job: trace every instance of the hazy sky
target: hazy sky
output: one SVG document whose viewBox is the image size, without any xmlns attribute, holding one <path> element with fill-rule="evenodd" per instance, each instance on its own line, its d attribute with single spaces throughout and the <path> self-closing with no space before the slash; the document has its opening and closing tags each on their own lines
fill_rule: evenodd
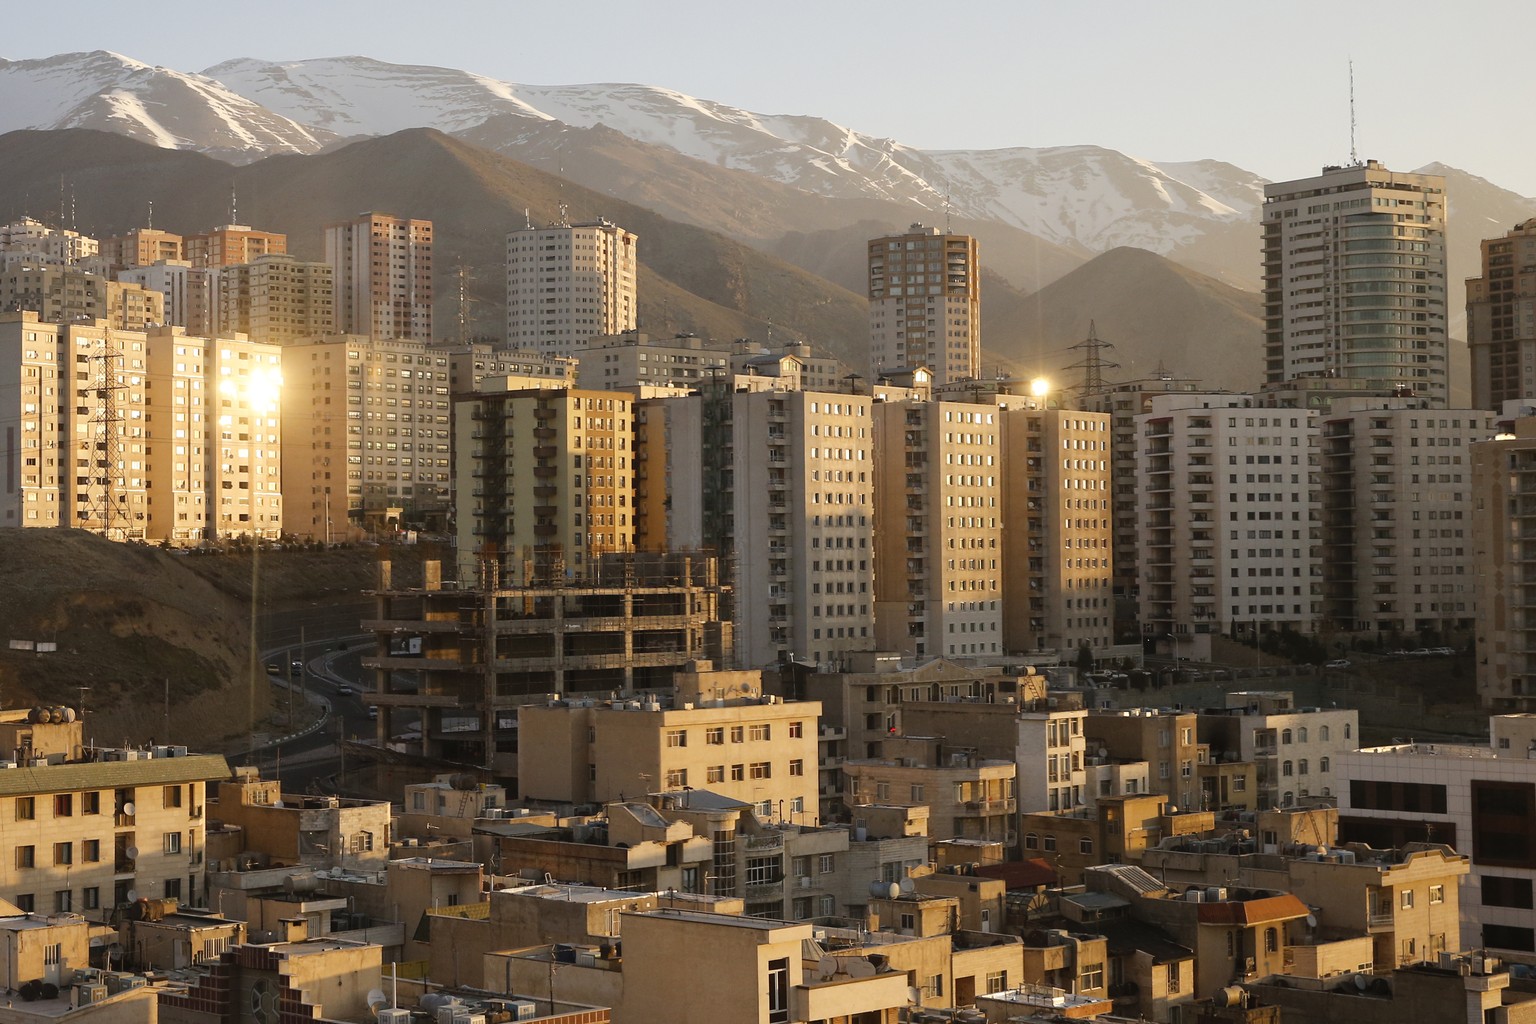
<svg viewBox="0 0 1536 1024">
<path fill-rule="evenodd" d="M 1536 36 L 1536 4 L 1511 0 L 1456 5 L 1405 0 L 1387 6 L 1305 0 L 1286 3 L 991 0 L 710 2 L 645 0 L 526 3 L 519 0 L 265 0 L 257 4 L 162 0 L 152 5 L 76 0 L 65 13 L 52 4 L 9 1 L 0 56 L 15 59 L 102 48 L 189 72 L 238 56 L 283 60 L 357 53 L 392 62 L 442 65 L 524 84 L 639 81 L 765 113 L 812 114 L 925 149 L 1095 144 L 1151 160 L 1223 159 L 1273 179 L 1303 176 L 1350 157 L 1348 61 L 1354 58 L 1358 153 L 1404 171 L 1440 160 L 1536 197 L 1536 157 L 1526 127 L 1536 88 L 1525 49 Z"/>
</svg>

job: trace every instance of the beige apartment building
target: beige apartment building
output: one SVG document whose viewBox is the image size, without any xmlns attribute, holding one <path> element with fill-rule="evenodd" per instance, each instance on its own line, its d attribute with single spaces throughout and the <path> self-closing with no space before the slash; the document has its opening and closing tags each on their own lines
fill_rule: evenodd
<svg viewBox="0 0 1536 1024">
<path fill-rule="evenodd" d="M 32 711 L 0 712 L 0 795 L 0 832 L 6 838 L 0 860 L 0 896 L 24 911 L 44 914 L 81 913 L 101 921 L 111 909 L 140 898 L 169 897 L 200 904 L 203 891 L 205 835 L 205 786 L 230 774 L 222 756 L 189 754 L 184 746 L 144 749 L 84 748 L 83 724 L 72 709 L 50 709 L 48 722 Z"/>
<path fill-rule="evenodd" d="M 404 340 L 426 343 L 433 341 L 433 227 L 430 221 L 373 212 L 361 214 L 349 222 L 328 225 L 324 231 L 325 260 L 333 269 L 337 330 L 343 334 L 367 336 L 375 341 Z"/>
<path fill-rule="evenodd" d="M 214 326 L 216 318 L 213 274 L 207 270 L 195 269 L 185 260 L 163 260 L 153 264 L 116 271 L 115 280 L 161 294 L 164 324 L 186 328 L 189 334 L 207 337 L 218 333 Z"/>
<path fill-rule="evenodd" d="M 975 749 L 945 742 L 943 738 L 912 736 L 890 736 L 884 743 L 881 757 L 851 758 L 844 762 L 844 803 L 850 807 L 863 804 L 925 805 L 930 809 L 929 826 L 930 843 L 956 839 L 978 839 L 1012 846 L 1017 843 L 1017 765 L 1011 760 L 981 757 Z"/>
<path fill-rule="evenodd" d="M 1266 185 L 1262 219 L 1266 381 L 1276 385 L 1296 378 L 1329 377 L 1354 380 L 1385 395 L 1402 388 L 1443 407 L 1448 395 L 1445 180 L 1442 176 L 1389 171 L 1375 160 L 1344 166 L 1325 167 L 1320 176 Z"/>
<path fill-rule="evenodd" d="M 98 240 L 75 231 L 50 227 L 31 217 L 25 217 L 0 226 L 0 251 L 34 253 L 62 263 L 71 263 L 97 256 L 100 251 L 100 244 Z"/>
<path fill-rule="evenodd" d="M 102 320 L 118 330 L 142 330 L 165 322 L 164 299 L 160 293 L 130 282 L 117 282 L 75 267 L 10 262 L 0 274 L 0 309 L 36 312 L 42 321 L 56 323 L 71 323 L 84 320 Z"/>
<path fill-rule="evenodd" d="M 285 499 L 284 531 L 300 538 L 332 542 L 407 523 L 443 527 L 450 500 L 450 406 L 447 356 L 417 341 L 371 339 L 356 335 L 334 335 L 292 343 L 282 348 L 283 408 L 290 443 L 284 446 L 282 470 Z"/>
<path fill-rule="evenodd" d="M 507 378 L 503 381 L 495 381 L 486 389 L 493 391 L 515 391 L 541 387 L 574 388 L 578 382 L 577 359 L 522 349 L 494 346 L 487 343 L 471 342 L 460 345 L 440 346 L 449 356 L 450 393 L 457 396 L 480 389 L 482 381 L 488 378 Z"/>
<path fill-rule="evenodd" d="M 876 380 L 885 374 L 924 365 L 933 371 L 938 385 L 977 377 L 980 364 L 980 272 L 977 240 L 971 237 L 913 223 L 906 233 L 871 239 L 867 247 L 871 377 Z"/>
<path fill-rule="evenodd" d="M 1200 745 L 1197 733 L 1198 716 L 1193 712 L 1168 712 L 1150 708 L 1135 709 L 1091 711 L 1084 725 L 1088 748 L 1104 748 L 1108 756 L 1129 761 L 1145 761 L 1150 765 L 1149 782 L 1153 792 L 1165 796 L 1171 804 L 1182 810 L 1193 810 L 1198 804 L 1200 789 L 1196 771 L 1200 758 Z"/>
<path fill-rule="evenodd" d="M 151 228 L 137 228 L 122 235 L 101 239 L 98 252 L 102 258 L 115 267 L 124 269 L 150 266 L 161 261 L 180 261 L 186 258 L 183 237 L 178 234 Z"/>
<path fill-rule="evenodd" d="M 730 373 L 732 345 L 712 342 L 687 333 L 669 339 L 655 338 L 636 329 L 617 334 L 605 334 L 576 340 L 571 353 L 579 362 L 579 379 L 583 387 L 616 390 L 662 387 L 693 388 L 701 381 Z"/>
<path fill-rule="evenodd" d="M 562 355 L 576 355 L 589 339 L 635 331 L 638 313 L 636 286 L 638 272 L 637 235 L 601 218 L 590 222 L 524 228 L 510 233 L 507 240 L 507 340 L 509 345 Z M 584 386 L 610 388 L 616 385 L 602 379 L 582 381 Z"/>
<path fill-rule="evenodd" d="M 198 268 L 217 268 L 252 263 L 262 257 L 287 254 L 287 236 L 282 233 L 257 230 L 247 225 L 229 224 L 216 227 L 205 233 L 187 236 L 184 241 L 183 257 Z"/>
<path fill-rule="evenodd" d="M 879 648 L 915 657 L 997 657 L 1004 651 L 1002 573 L 1004 517 L 1001 503 L 1003 412 L 994 405 L 906 399 L 873 404 L 875 539 L 875 639 Z"/>
<path fill-rule="evenodd" d="M 1335 402 L 1320 423 L 1323 616 L 1342 630 L 1391 633 L 1458 632 L 1472 628 L 1477 609 L 1473 533 L 1467 510 L 1473 494 L 1471 445 L 1494 436 L 1494 415 L 1470 409 L 1428 408 L 1425 399 L 1352 398 Z"/>
<path fill-rule="evenodd" d="M 276 536 L 281 526 L 282 504 L 278 471 L 281 431 L 276 399 L 279 380 L 276 349 L 238 339 L 206 340 L 169 327 L 143 332 L 118 330 L 100 323 L 42 324 L 34 313 L 0 316 L 0 379 L 14 382 L 9 394 L 18 431 L 13 481 L 0 495 L 0 524 L 15 526 L 75 526 L 120 539 L 186 542 L 227 535 Z M 73 380 L 68 392 L 51 382 Z"/>
<path fill-rule="evenodd" d="M 286 254 L 256 256 L 253 260 L 223 267 L 216 276 L 215 292 L 217 332 L 222 335 L 241 333 L 254 341 L 281 346 L 336 332 L 333 266 L 323 262 L 305 262 Z"/>
<path fill-rule="evenodd" d="M 1108 414 L 1059 409 L 1038 398 L 999 394 L 996 399 L 1003 416 L 1003 508 L 1007 530 L 1003 538 L 1003 601 L 1006 650 L 1011 652 L 1056 651 L 1067 661 L 1080 646 L 1098 650 L 1111 646 L 1114 634 L 1110 421 Z"/>
<path fill-rule="evenodd" d="M 1466 279 L 1467 336 L 1472 369 L 1472 407 L 1498 411 L 1507 401 L 1536 398 L 1536 217 L 1514 226 L 1502 236 L 1481 240 L 1481 276 Z"/>
<path fill-rule="evenodd" d="M 750 804 L 763 818 L 813 825 L 817 822 L 816 728 L 821 706 L 816 702 L 783 702 L 772 696 L 761 696 L 757 672 L 714 672 L 696 676 L 699 692 L 744 693 L 748 696 L 708 697 L 665 705 L 656 699 L 563 701 L 522 707 L 519 718 L 518 776 L 521 794 L 529 798 L 576 803 L 610 802 L 651 792 L 673 793 L 702 790 Z"/>
<path fill-rule="evenodd" d="M 1480 703 L 1494 711 L 1536 712 L 1536 591 L 1531 584 L 1536 581 L 1536 549 L 1528 538 L 1536 535 L 1536 418 L 1521 415 L 1498 437 L 1472 445 L 1469 450 L 1473 500 L 1469 511 L 1476 587 L 1476 606 L 1479 610 L 1477 684 Z"/>
<path fill-rule="evenodd" d="M 461 579 L 478 578 L 481 564 L 493 565 L 509 579 L 521 578 L 524 563 L 579 568 L 604 554 L 634 550 L 633 422 L 630 396 L 622 392 L 542 389 L 505 392 L 482 390 L 458 400 L 457 433 L 458 530 Z"/>
</svg>

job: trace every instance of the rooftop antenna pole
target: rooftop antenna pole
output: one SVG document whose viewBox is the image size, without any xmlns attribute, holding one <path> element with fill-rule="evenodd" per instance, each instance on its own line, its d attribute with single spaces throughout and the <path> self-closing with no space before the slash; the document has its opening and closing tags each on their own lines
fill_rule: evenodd
<svg viewBox="0 0 1536 1024">
<path fill-rule="evenodd" d="M 945 234 L 951 233 L 951 197 L 950 192 L 946 191 L 944 203 L 945 227 Z"/>
<path fill-rule="evenodd" d="M 151 199 L 148 203 L 148 216 L 146 228 L 152 231 L 153 227 L 153 202 Z"/>
<path fill-rule="evenodd" d="M 1349 75 L 1349 100 L 1350 122 L 1350 157 L 1352 166 L 1359 166 L 1356 143 L 1356 132 L 1357 128 L 1353 68 L 1352 58 L 1348 61 Z"/>
<path fill-rule="evenodd" d="M 237 203 L 236 186 L 232 182 L 230 190 L 230 224 L 235 225 L 239 223 L 237 209 Z"/>
</svg>

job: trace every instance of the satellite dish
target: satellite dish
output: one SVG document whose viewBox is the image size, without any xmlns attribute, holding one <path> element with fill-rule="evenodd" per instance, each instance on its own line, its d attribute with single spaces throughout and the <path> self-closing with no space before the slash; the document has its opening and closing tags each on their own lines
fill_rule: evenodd
<svg viewBox="0 0 1536 1024">
<path fill-rule="evenodd" d="M 1317 926 L 1317 920 L 1316 916 L 1312 914 L 1308 914 L 1305 920 L 1306 925 L 1310 929 L 1315 929 Z"/>
<path fill-rule="evenodd" d="M 899 883 L 899 889 L 902 894 L 912 894 L 915 890 L 915 882 L 909 877 L 905 877 Z"/>
<path fill-rule="evenodd" d="M 921 992 L 917 987 L 913 986 L 908 988 L 907 993 L 907 997 L 909 1005 L 917 1006 L 921 1005 Z"/>
<path fill-rule="evenodd" d="M 836 975 L 838 967 L 836 958 L 829 956 L 822 956 L 818 963 L 818 977 L 822 980 L 830 980 Z"/>
<path fill-rule="evenodd" d="M 140 896 L 136 889 L 130 889 L 126 894 L 129 902 L 136 902 Z"/>
<path fill-rule="evenodd" d="M 124 803 L 123 808 L 123 813 L 130 816 L 136 814 L 136 806 L 134 802 L 129 801 Z"/>
<path fill-rule="evenodd" d="M 129 846 L 125 851 L 128 858 L 135 861 L 139 855 L 139 849 L 135 846 Z"/>
<path fill-rule="evenodd" d="M 868 978 L 876 975 L 876 967 L 863 957 L 847 957 L 845 961 L 848 974 L 854 978 Z"/>
<path fill-rule="evenodd" d="M 369 990 L 366 997 L 366 1002 L 370 1009 L 375 1012 L 387 1005 L 389 1001 L 385 993 L 380 989 L 375 988 Z"/>
</svg>

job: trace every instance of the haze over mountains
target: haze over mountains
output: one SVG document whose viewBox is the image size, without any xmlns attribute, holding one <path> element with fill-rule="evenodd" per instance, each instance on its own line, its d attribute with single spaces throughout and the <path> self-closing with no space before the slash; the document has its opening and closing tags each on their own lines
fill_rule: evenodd
<svg viewBox="0 0 1536 1024">
<path fill-rule="evenodd" d="M 240 220 L 289 232 L 299 254 L 317 255 L 320 224 L 372 207 L 437 221 L 442 276 L 461 258 L 470 270 L 476 328 L 493 332 L 500 316 L 500 233 L 530 217 L 548 222 L 565 201 L 574 217 L 607 216 L 640 233 L 646 274 L 641 311 L 654 334 L 686 329 L 721 336 L 795 333 L 862 365 L 863 242 L 918 220 L 977 235 L 985 268 L 983 330 L 988 367 L 1044 369 L 1067 362 L 1060 349 L 1084 337 L 1090 316 L 1140 374 L 1157 365 L 1230 387 L 1253 387 L 1259 367 L 1258 220 L 1264 178 L 1216 159 L 1160 164 L 1095 146 L 923 151 L 810 116 L 763 115 L 656 87 L 628 84 L 533 86 L 497 81 L 462 70 L 387 64 L 361 56 L 278 63 L 242 57 L 191 75 L 101 51 L 0 63 L 0 130 L 96 128 L 158 147 L 198 151 L 225 161 L 166 163 L 117 151 L 116 163 L 90 159 L 92 145 L 51 143 L 33 134 L 4 139 L 0 161 L 14 168 L 0 192 L 7 216 L 55 208 L 60 174 L 68 178 L 81 228 L 104 234 L 139 224 L 153 198 L 157 225 L 189 231 L 228 219 L 228 186 L 237 184 Z M 1475 270 L 1477 241 L 1536 213 L 1536 203 L 1453 167 L 1433 166 L 1448 178 L 1453 316 L 1461 312 L 1461 279 Z M 87 177 L 118 194 L 87 200 Z M 123 162 L 156 168 L 155 174 L 123 173 Z M 405 131 L 428 127 L 458 138 Z"/>
</svg>

